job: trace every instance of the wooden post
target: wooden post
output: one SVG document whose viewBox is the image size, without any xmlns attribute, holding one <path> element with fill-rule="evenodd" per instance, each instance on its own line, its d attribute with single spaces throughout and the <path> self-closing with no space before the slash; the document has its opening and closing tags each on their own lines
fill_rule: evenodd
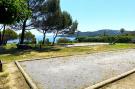
<svg viewBox="0 0 135 89">
<path fill-rule="evenodd" d="M 0 72 L 4 71 L 3 70 L 3 67 L 2 60 L 0 60 Z"/>
</svg>

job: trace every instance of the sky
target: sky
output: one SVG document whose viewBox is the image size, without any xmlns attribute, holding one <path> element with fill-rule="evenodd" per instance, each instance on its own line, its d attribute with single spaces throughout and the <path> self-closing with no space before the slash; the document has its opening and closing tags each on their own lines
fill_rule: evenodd
<svg viewBox="0 0 135 89">
<path fill-rule="evenodd" d="M 90 31 L 95 31 L 103 29 L 105 29 L 120 30 L 122 28 L 129 31 L 135 30 L 135 0 L 60 0 L 60 3 L 62 11 L 66 11 L 70 13 L 73 19 L 73 20 L 77 20 L 79 22 L 78 29 L 78 30 L 83 32 Z M 37 35 L 38 36 L 42 35 L 43 34 L 35 30 L 31 30 L 32 33 Z M 18 33 L 20 33 L 19 31 Z"/>
<path fill-rule="evenodd" d="M 104 29 L 109 29 L 118 30 L 122 28 L 124 28 L 126 30 L 135 30 L 135 0 L 61 0 L 61 9 L 64 11 L 68 11 L 71 15 L 74 20 L 78 20 L 79 23 L 78 30 L 85 32 L 83 31 L 94 31 Z"/>
</svg>

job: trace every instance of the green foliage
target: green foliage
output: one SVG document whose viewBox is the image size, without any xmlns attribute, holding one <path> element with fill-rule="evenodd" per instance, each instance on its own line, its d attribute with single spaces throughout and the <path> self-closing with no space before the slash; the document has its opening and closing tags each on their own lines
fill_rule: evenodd
<svg viewBox="0 0 135 89">
<path fill-rule="evenodd" d="M 3 45 L 7 44 L 7 41 L 17 39 L 18 38 L 18 34 L 14 31 L 10 29 L 8 29 L 4 30 L 4 31 L 3 41 L 1 41 L 0 42 L 2 42 Z M 0 33 L 3 33 L 3 31 L 1 32 Z M 0 38 L 1 40 L 1 36 Z"/>
<path fill-rule="evenodd" d="M 29 44 L 30 43 L 36 43 L 36 39 L 34 34 L 32 34 L 29 30 L 27 33 L 26 31 L 24 37 L 25 43 Z M 21 34 L 19 34 L 19 37 L 21 37 Z"/>
<path fill-rule="evenodd" d="M 16 32 L 10 29 L 6 29 L 5 31 L 4 40 L 8 41 L 9 40 L 13 40 L 18 38 L 18 36 Z"/>
<path fill-rule="evenodd" d="M 77 29 L 78 25 L 78 24 L 77 20 L 73 22 L 69 32 L 69 34 L 74 34 Z"/>
<path fill-rule="evenodd" d="M 59 38 L 57 41 L 58 44 L 63 44 L 67 43 L 71 43 L 73 42 L 69 39 L 65 38 Z"/>
<path fill-rule="evenodd" d="M 123 34 L 125 31 L 125 29 L 123 28 L 120 29 L 121 34 Z"/>
<path fill-rule="evenodd" d="M 62 25 L 63 28 L 61 29 L 69 28 L 70 25 L 71 27 L 72 23 L 72 18 L 70 14 L 66 11 L 63 11 L 62 16 L 62 20 L 63 22 L 62 23 L 63 27 Z"/>
<path fill-rule="evenodd" d="M 55 29 L 53 28 L 57 26 L 55 25 L 61 26 L 57 24 L 61 24 L 63 23 L 56 22 L 60 19 L 58 19 L 60 14 L 61 14 L 60 7 L 60 0 L 46 0 L 46 1 L 45 5 L 41 5 L 39 6 L 40 10 L 39 12 L 38 10 L 38 14 L 40 12 L 41 15 L 38 16 L 38 15 L 34 17 L 33 21 L 34 19 L 34 28 L 35 26 L 38 30 L 39 31 L 43 33 L 43 40 L 42 44 L 45 44 L 45 39 L 47 31 L 52 31 Z M 57 12 L 57 16 L 56 14 Z M 56 19 L 57 17 L 57 20 Z"/>
<path fill-rule="evenodd" d="M 56 27 L 56 30 L 62 30 L 68 28 L 70 28 L 68 27 L 72 25 L 72 18 L 68 12 L 64 11 L 62 13 L 60 12 L 55 13 L 54 20 L 54 27 Z"/>
<path fill-rule="evenodd" d="M 39 46 L 40 45 L 42 44 L 42 45 L 47 45 L 47 46 L 51 44 L 51 43 L 48 38 L 46 39 L 45 40 L 45 44 L 43 44 L 42 43 L 44 42 L 42 40 L 38 41 Z"/>
<path fill-rule="evenodd" d="M 0 23 L 3 24 L 11 24 L 15 22 L 20 20 L 20 15 L 26 13 L 27 11 L 26 10 L 27 6 L 25 1 L 27 0 L 20 0 L 22 1 L 18 0 L 1 0 L 0 3 Z"/>
<path fill-rule="evenodd" d="M 69 29 L 69 27 L 70 27 L 72 23 L 72 19 L 69 13 L 64 11 L 64 12 L 61 13 L 60 11 L 56 13 L 55 14 L 52 20 L 53 21 L 53 25 L 56 29 L 56 31 L 53 41 L 52 45 L 54 45 L 55 40 L 60 30 L 62 33 L 65 29 Z"/>
<path fill-rule="evenodd" d="M 45 45 L 50 45 L 51 42 L 50 42 L 48 38 L 45 40 Z"/>
<path fill-rule="evenodd" d="M 55 13 L 56 11 L 60 10 L 60 0 L 49 0 L 45 1 L 47 2 L 47 11 L 51 13 Z"/>
<path fill-rule="evenodd" d="M 131 42 L 131 40 L 135 37 L 131 36 L 104 36 L 98 37 L 100 36 L 96 37 L 79 37 L 76 39 L 80 42 L 105 42 L 114 43 L 112 42 L 116 43 L 114 42 L 121 43 L 127 43 Z"/>
<path fill-rule="evenodd" d="M 60 5 L 60 0 L 49 0 L 51 1 L 47 0 L 48 6 L 47 5 L 48 9 L 48 12 L 50 12 L 46 15 L 44 15 L 49 17 L 46 18 L 46 22 L 47 28 L 49 27 L 52 32 L 53 30 L 54 34 L 55 32 L 53 41 L 52 45 L 54 45 L 55 40 L 57 36 L 59 33 L 60 32 L 61 32 L 65 29 L 67 29 L 71 26 L 72 22 L 72 18 L 70 14 L 68 12 L 64 11 L 62 13 Z"/>
<path fill-rule="evenodd" d="M 37 44 L 41 44 L 40 45 L 44 42 L 41 40 L 37 42 L 39 43 Z"/>
<path fill-rule="evenodd" d="M 33 23 L 33 18 L 35 18 L 38 14 L 39 16 L 39 14 L 41 11 L 40 6 L 44 5 L 43 2 L 44 4 L 45 0 L 18 0 L 21 2 L 25 1 L 24 2 L 24 5 L 22 2 L 20 6 L 22 7 L 21 8 L 23 11 L 19 13 L 18 21 L 19 20 L 20 20 L 18 24 L 17 22 L 16 25 L 14 25 L 16 29 L 21 29 L 22 30 L 22 34 L 21 32 L 22 36 L 21 34 L 20 44 L 23 44 L 24 43 L 24 39 L 25 31 L 26 29 L 30 29 L 32 27 Z"/>
</svg>

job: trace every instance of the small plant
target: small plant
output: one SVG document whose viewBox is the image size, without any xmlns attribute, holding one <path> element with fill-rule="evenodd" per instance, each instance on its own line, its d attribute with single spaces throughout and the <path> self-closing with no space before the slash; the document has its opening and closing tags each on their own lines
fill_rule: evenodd
<svg viewBox="0 0 135 89">
<path fill-rule="evenodd" d="M 32 49 L 32 47 L 30 45 L 26 44 L 17 44 L 17 48 L 20 49 L 27 50 L 28 49 Z"/>
<path fill-rule="evenodd" d="M 51 44 L 48 38 L 45 40 L 45 45 L 49 46 L 47 45 Z"/>
<path fill-rule="evenodd" d="M 38 40 L 38 44 L 42 44 L 43 41 L 41 39 L 39 42 Z"/>
<path fill-rule="evenodd" d="M 57 41 L 58 44 L 64 44 L 71 43 L 73 42 L 69 39 L 65 38 L 59 38 Z"/>
</svg>

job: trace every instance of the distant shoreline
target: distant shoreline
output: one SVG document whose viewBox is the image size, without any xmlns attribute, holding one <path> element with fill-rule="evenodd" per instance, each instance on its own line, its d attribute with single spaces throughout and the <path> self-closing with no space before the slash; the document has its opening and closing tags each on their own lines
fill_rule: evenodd
<svg viewBox="0 0 135 89">
<path fill-rule="evenodd" d="M 74 36 L 59 36 L 57 37 L 55 42 L 60 38 L 64 38 L 64 37 L 71 40 L 72 41 L 76 39 L 76 37 Z M 19 39 L 14 39 L 16 40 L 11 40 L 6 43 L 19 43 Z M 42 41 L 43 37 L 41 36 L 37 36 L 36 39 L 37 42 Z M 53 36 L 47 36 L 46 39 L 49 39 L 49 42 L 53 42 Z"/>
</svg>

